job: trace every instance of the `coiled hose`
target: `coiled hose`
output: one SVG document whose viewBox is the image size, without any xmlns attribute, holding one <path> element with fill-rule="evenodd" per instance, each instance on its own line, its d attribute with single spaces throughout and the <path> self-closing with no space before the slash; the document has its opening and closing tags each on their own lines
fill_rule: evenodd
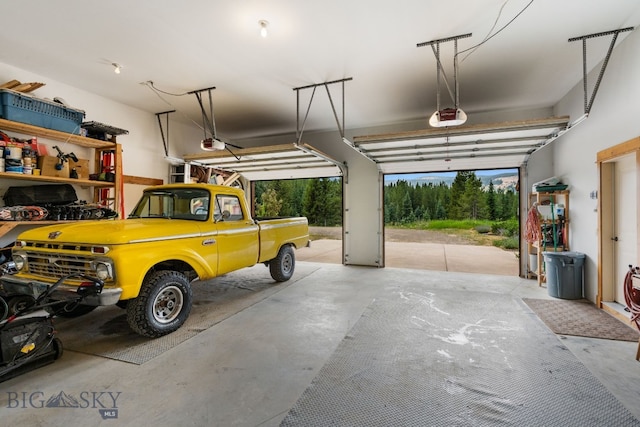
<svg viewBox="0 0 640 427">
<path fill-rule="evenodd" d="M 624 285 L 624 291 L 625 301 L 628 308 L 631 314 L 631 321 L 634 321 L 640 330 L 640 290 L 633 287 L 633 278 L 634 274 L 638 274 L 640 271 L 640 267 L 633 267 L 629 264 L 629 270 L 625 276 Z"/>
</svg>

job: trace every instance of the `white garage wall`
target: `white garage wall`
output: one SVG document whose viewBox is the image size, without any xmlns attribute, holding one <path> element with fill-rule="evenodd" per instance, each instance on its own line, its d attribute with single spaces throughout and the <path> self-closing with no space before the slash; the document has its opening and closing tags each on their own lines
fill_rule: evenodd
<svg viewBox="0 0 640 427">
<path fill-rule="evenodd" d="M 596 160 L 597 152 L 640 135 L 640 102 L 640 54 L 640 31 L 636 30 L 621 42 L 614 50 L 590 114 L 586 120 L 546 148 L 553 148 L 553 175 L 557 176 L 570 186 L 570 249 L 586 254 L 585 273 L 586 297 L 595 302 L 597 292 L 598 220 L 596 209 L 596 200 L 590 199 L 589 194 L 598 188 L 598 178 Z M 582 81 L 556 107 L 556 114 L 560 115 L 569 114 L 573 121 L 584 113 Z M 532 175 L 541 170 L 548 171 L 548 154 L 542 150 L 531 158 L 528 168 Z M 597 80 L 598 66 L 586 79 L 592 84 Z"/>
<path fill-rule="evenodd" d="M 53 80 L 45 76 L 0 63 L 0 83 L 14 79 L 24 82 L 42 82 L 47 84 L 32 93 L 39 98 L 48 98 L 61 97 L 72 107 L 86 111 L 85 121 L 95 121 L 128 130 L 130 134 L 117 137 L 123 149 L 123 174 L 129 175 L 167 180 L 168 174 L 168 164 L 165 159 L 161 135 L 155 114 L 150 113 L 92 94 Z M 199 143 L 202 133 L 197 129 L 173 121 L 170 125 L 170 156 L 181 157 L 185 152 L 175 150 L 178 141 L 187 140 L 195 140 Z M 39 138 L 39 142 L 43 143 L 49 147 L 49 152 L 54 153 L 53 146 L 57 145 L 65 152 L 73 151 L 79 158 L 94 159 L 92 150 L 70 145 L 66 147 L 62 143 Z M 127 185 L 125 191 L 125 214 L 131 210 L 143 186 Z M 0 180 L 0 195 L 3 195 L 9 185 L 29 185 L 24 181 Z M 92 200 L 91 190 L 77 188 L 78 196 L 81 200 Z"/>
</svg>

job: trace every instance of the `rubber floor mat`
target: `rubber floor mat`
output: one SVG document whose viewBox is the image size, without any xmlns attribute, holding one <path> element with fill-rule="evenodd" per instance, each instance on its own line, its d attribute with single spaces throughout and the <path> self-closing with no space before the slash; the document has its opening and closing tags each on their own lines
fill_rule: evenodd
<svg viewBox="0 0 640 427">
<path fill-rule="evenodd" d="M 584 300 L 554 300 L 523 298 L 523 300 L 554 333 L 561 335 L 581 336 L 585 337 L 636 342 L 640 339 L 640 334 L 637 329 L 632 328 L 604 311 L 595 307 L 591 302 Z"/>
<path fill-rule="evenodd" d="M 86 315 L 73 319 L 58 318 L 55 323 L 58 334 L 63 343 L 65 349 L 109 358 L 136 364 L 141 364 L 159 355 L 229 317 L 257 303 L 292 284 L 315 271 L 318 267 L 298 263 L 293 277 L 289 281 L 278 283 L 271 278 L 268 269 L 261 265 L 237 271 L 205 282 L 193 282 L 192 287 L 194 296 L 192 309 L 188 319 L 182 327 L 173 333 L 154 339 L 142 337 L 131 330 L 126 322 L 126 311 L 117 307 L 101 307 Z"/>
<path fill-rule="evenodd" d="M 497 294 L 440 290 L 432 292 L 414 286 L 386 294 L 370 305 L 281 423 L 282 426 L 529 426 L 640 426 L 639 422 L 540 321 L 518 298 Z"/>
</svg>

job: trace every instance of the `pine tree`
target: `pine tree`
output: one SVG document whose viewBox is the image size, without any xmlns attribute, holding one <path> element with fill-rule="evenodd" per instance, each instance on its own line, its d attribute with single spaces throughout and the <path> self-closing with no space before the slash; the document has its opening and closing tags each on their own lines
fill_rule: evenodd
<svg viewBox="0 0 640 427">
<path fill-rule="evenodd" d="M 482 192 L 482 184 L 480 179 L 475 176 L 475 172 L 471 172 L 468 177 L 465 183 L 465 189 L 460 202 L 462 218 L 459 219 L 471 219 L 475 220 L 483 218 L 484 208 L 484 196 Z"/>
<path fill-rule="evenodd" d="M 340 182 L 326 178 L 312 179 L 308 184 L 304 193 L 303 214 L 308 218 L 309 224 L 313 225 L 328 226 L 340 225 L 342 221 L 341 208 L 341 195 Z"/>
<path fill-rule="evenodd" d="M 466 183 L 469 178 L 475 172 L 465 171 L 458 171 L 451 186 L 450 193 L 450 201 L 449 201 L 447 214 L 450 219 L 465 219 L 465 214 L 462 202 L 463 196 L 465 192 Z"/>
<path fill-rule="evenodd" d="M 274 217 L 278 216 L 282 207 L 282 199 L 279 198 L 277 193 L 272 187 L 261 194 L 261 201 L 262 203 L 257 206 L 257 215 L 260 217 Z"/>
<path fill-rule="evenodd" d="M 487 193 L 486 194 L 486 203 L 488 218 L 493 221 L 499 218 L 496 207 L 496 196 L 494 186 L 492 181 L 490 181 Z"/>
</svg>

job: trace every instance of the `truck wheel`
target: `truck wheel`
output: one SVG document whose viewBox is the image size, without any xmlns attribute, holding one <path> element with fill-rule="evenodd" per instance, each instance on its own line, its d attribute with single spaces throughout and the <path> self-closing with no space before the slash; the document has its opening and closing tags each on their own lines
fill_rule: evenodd
<svg viewBox="0 0 640 427">
<path fill-rule="evenodd" d="M 192 291 L 186 276 L 179 272 L 173 271 L 159 271 L 154 273 L 145 280 L 137 298 L 131 299 L 127 305 L 127 321 L 132 330 L 141 335 L 153 338 L 168 334 L 178 329 L 186 320 L 190 312 L 192 304 Z"/>
<path fill-rule="evenodd" d="M 295 257 L 293 249 L 289 244 L 280 249 L 277 256 L 269 262 L 269 266 L 271 277 L 278 282 L 283 282 L 289 280 L 293 275 L 295 267 Z"/>
</svg>

